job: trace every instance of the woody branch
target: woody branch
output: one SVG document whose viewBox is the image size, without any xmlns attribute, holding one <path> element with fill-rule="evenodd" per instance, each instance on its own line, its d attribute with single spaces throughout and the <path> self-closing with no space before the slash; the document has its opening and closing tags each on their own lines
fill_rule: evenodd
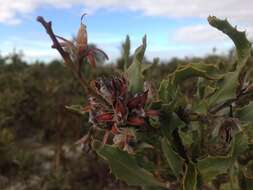
<svg viewBox="0 0 253 190">
<path fill-rule="evenodd" d="M 53 43 L 52 47 L 56 49 L 60 54 L 64 60 L 65 64 L 69 67 L 76 78 L 77 78 L 85 92 L 95 97 L 100 101 L 104 103 L 106 104 L 104 105 L 108 105 L 108 102 L 107 102 L 94 91 L 89 85 L 82 74 L 81 75 L 77 66 L 71 59 L 68 53 L 64 51 L 56 36 L 53 31 L 52 27 L 52 23 L 51 21 L 47 22 L 42 16 L 38 16 L 37 19 L 38 23 L 39 21 L 45 29 L 47 33 L 51 39 Z"/>
</svg>

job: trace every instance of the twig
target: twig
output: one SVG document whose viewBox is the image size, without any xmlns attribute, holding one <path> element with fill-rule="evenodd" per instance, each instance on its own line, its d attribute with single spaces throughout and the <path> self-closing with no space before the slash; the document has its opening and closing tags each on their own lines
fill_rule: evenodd
<svg viewBox="0 0 253 190">
<path fill-rule="evenodd" d="M 230 99 L 225 102 L 222 104 L 216 107 L 215 107 L 212 109 L 210 111 L 211 114 L 214 114 L 218 112 L 226 107 L 230 106 L 231 104 L 237 100 L 237 98 L 232 98 L 234 99 Z"/>
<path fill-rule="evenodd" d="M 53 43 L 52 47 L 58 50 L 58 51 L 64 60 L 65 64 L 69 67 L 76 78 L 79 82 L 81 86 L 84 90 L 87 93 L 97 98 L 98 101 L 103 102 L 103 105 L 110 106 L 107 101 L 106 101 L 91 88 L 88 83 L 85 79 L 83 75 L 78 70 L 78 65 L 74 63 L 67 52 L 65 52 L 58 40 L 57 37 L 58 36 L 54 34 L 52 27 L 52 23 L 51 21 L 47 22 L 43 17 L 39 16 L 37 18 L 38 23 L 39 21 L 45 29 L 47 33 L 50 37 Z"/>
<path fill-rule="evenodd" d="M 246 96 L 252 95 L 253 91 L 253 87 L 252 89 L 249 89 L 248 91 L 241 93 L 235 98 L 227 100 L 227 101 L 220 105 L 216 107 L 215 107 L 212 109 L 210 111 L 211 114 L 214 114 L 227 107 L 231 106 L 232 103 L 241 101 L 243 99 L 248 97 Z"/>
<path fill-rule="evenodd" d="M 53 47 L 57 49 L 63 58 L 65 62 L 66 63 L 68 64 L 72 62 L 70 58 L 68 53 L 65 52 L 57 39 L 55 34 L 54 33 L 52 29 L 52 23 L 51 21 L 47 22 L 45 21 L 43 17 L 39 16 L 37 17 L 37 21 L 41 23 L 45 29 L 47 33 L 50 37 L 53 43 Z"/>
</svg>

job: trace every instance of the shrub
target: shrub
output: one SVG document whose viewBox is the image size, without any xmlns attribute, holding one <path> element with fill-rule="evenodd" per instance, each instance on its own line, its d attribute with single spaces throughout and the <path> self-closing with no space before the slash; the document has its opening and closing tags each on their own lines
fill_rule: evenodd
<svg viewBox="0 0 253 190">
<path fill-rule="evenodd" d="M 123 71 L 107 78 L 103 77 L 88 82 L 83 73 L 82 64 L 89 63 L 95 68 L 97 53 L 107 58 L 104 52 L 96 48 L 88 46 L 86 27 L 82 22 L 75 41 L 67 40 L 54 34 L 51 22 L 46 22 L 42 17 L 38 17 L 38 21 L 43 25 L 53 42 L 53 47 L 57 49 L 62 56 L 65 62 L 88 95 L 88 105 L 66 107 L 82 114 L 89 114 L 89 121 L 91 125 L 88 133 L 78 142 L 89 146 L 110 165 L 110 169 L 117 179 L 123 180 L 130 185 L 140 186 L 144 189 L 182 189 L 186 190 L 203 189 L 218 189 L 223 188 L 248 190 L 252 188 L 252 155 L 252 137 L 253 105 L 251 101 L 253 93 L 252 79 L 250 75 L 252 69 L 249 60 L 251 53 L 251 43 L 247 40 L 245 32 L 241 32 L 231 26 L 227 20 L 221 20 L 211 15 L 208 19 L 210 25 L 226 34 L 235 44 L 237 55 L 237 60 L 221 70 L 217 64 L 196 62 L 178 65 L 176 69 L 161 81 L 159 88 L 155 88 L 150 81 L 146 81 L 143 73 L 151 67 L 143 62 L 146 45 L 146 35 L 143 39 L 142 45 L 136 49 L 133 57 L 129 59 L 130 45 L 125 46 L 125 54 Z"/>
</svg>

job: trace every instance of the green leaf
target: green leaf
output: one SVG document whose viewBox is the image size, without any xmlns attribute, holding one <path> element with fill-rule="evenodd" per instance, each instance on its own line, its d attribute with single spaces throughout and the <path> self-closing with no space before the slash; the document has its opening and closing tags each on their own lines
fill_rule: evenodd
<svg viewBox="0 0 253 190">
<path fill-rule="evenodd" d="M 145 52 L 147 43 L 147 39 L 146 35 L 145 35 L 142 40 L 142 45 L 138 47 L 135 51 L 134 56 L 134 61 L 137 60 L 138 60 L 142 61 L 144 57 Z"/>
<path fill-rule="evenodd" d="M 209 85 L 203 78 L 199 78 L 198 80 L 197 87 L 197 95 L 198 99 L 205 99 L 205 97 L 209 96 L 209 95 L 214 93 L 215 92 L 215 88 Z"/>
<path fill-rule="evenodd" d="M 136 61 L 132 64 L 130 66 L 127 71 L 127 74 L 129 82 L 129 90 L 134 93 L 136 93 L 142 91 L 143 89 L 144 78 L 141 71 L 141 62 L 138 60 L 134 60 Z"/>
<path fill-rule="evenodd" d="M 185 174 L 183 178 L 183 190 L 196 190 L 197 188 L 197 169 L 194 164 L 195 163 L 189 162 L 187 166 L 186 165 L 186 170 Z"/>
<path fill-rule="evenodd" d="M 235 44 L 237 53 L 239 70 L 241 70 L 242 67 L 244 67 L 247 61 L 251 54 L 251 44 L 248 40 L 246 36 L 246 33 L 244 32 L 239 31 L 229 23 L 226 19 L 224 20 L 219 19 L 214 16 L 209 16 L 208 19 L 209 24 L 214 27 L 221 31 L 230 37 L 234 43 Z"/>
<path fill-rule="evenodd" d="M 162 102 L 165 103 L 171 103 L 171 101 L 175 99 L 177 94 L 177 89 L 175 85 L 173 85 L 169 79 L 165 79 L 160 83 L 159 92 L 159 96 Z"/>
<path fill-rule="evenodd" d="M 208 110 L 207 101 L 204 99 L 200 100 L 195 102 L 193 102 L 192 109 L 194 112 L 201 114 L 206 114 Z"/>
<path fill-rule="evenodd" d="M 199 160 L 197 165 L 200 172 L 205 181 L 210 181 L 218 175 L 220 174 L 227 173 L 228 168 L 231 166 L 232 160 L 230 157 L 215 157 L 209 156 L 205 158 L 200 160 Z"/>
<path fill-rule="evenodd" d="M 234 43 L 236 47 L 237 55 L 237 63 L 238 67 L 236 71 L 227 73 L 223 80 L 223 83 L 215 94 L 215 95 L 211 97 L 210 102 L 210 106 L 221 103 L 228 99 L 235 98 L 236 96 L 236 89 L 239 83 L 238 84 L 238 79 L 243 70 L 245 66 L 247 61 L 251 54 L 251 44 L 247 39 L 245 33 L 246 32 L 241 32 L 236 29 L 237 28 L 232 27 L 228 21 L 219 19 L 214 16 L 209 16 L 208 19 L 209 24 L 214 27 L 226 34 L 231 38 Z"/>
<path fill-rule="evenodd" d="M 243 107 L 238 109 L 237 111 L 236 109 L 236 117 L 237 117 L 241 120 L 239 121 L 249 122 L 253 122 L 253 102 L 251 102 L 251 103 Z"/>
<path fill-rule="evenodd" d="M 135 50 L 133 61 L 133 62 L 128 68 L 126 72 L 129 82 L 129 87 L 131 92 L 135 93 L 139 92 L 143 90 L 144 78 L 143 73 L 142 75 L 143 70 L 142 61 L 143 60 L 146 48 L 146 34 L 143 38 L 143 44 Z"/>
<path fill-rule="evenodd" d="M 148 119 L 151 127 L 158 128 L 160 127 L 160 122 L 159 117 L 152 117 L 154 118 L 150 118 Z"/>
<path fill-rule="evenodd" d="M 171 140 L 173 131 L 177 128 L 179 129 L 184 127 L 185 125 L 185 124 L 174 112 L 168 113 L 166 112 L 160 115 L 160 127 L 163 134 L 167 139 Z"/>
<path fill-rule="evenodd" d="M 199 156 L 201 152 L 201 148 L 202 144 L 201 139 L 202 141 L 201 136 L 201 129 L 199 129 L 205 127 L 203 126 L 202 126 L 195 124 L 193 125 L 197 125 L 198 129 L 199 130 L 193 130 L 192 133 L 192 137 L 194 140 L 192 144 L 192 148 L 191 146 L 192 152 L 191 150 L 192 154 L 192 159 L 194 159 L 194 160 L 199 157 Z M 198 123 L 197 121 L 196 123 Z"/>
<path fill-rule="evenodd" d="M 73 111 L 82 115 L 83 115 L 87 112 L 83 111 L 83 109 L 84 107 L 80 105 L 73 105 L 69 106 L 65 106 L 65 108 L 71 111 Z"/>
<path fill-rule="evenodd" d="M 245 177 L 250 179 L 253 180 L 253 160 L 251 160 L 246 164 L 248 165 L 244 166 L 243 171 Z"/>
<path fill-rule="evenodd" d="M 161 100 L 165 103 L 169 103 L 179 97 L 180 97 L 178 89 L 178 85 L 184 81 L 190 78 L 195 77 L 202 77 L 211 80 L 217 80 L 221 78 L 221 75 L 218 74 L 218 69 L 215 65 L 203 63 L 190 63 L 192 64 L 187 64 L 179 66 L 177 68 L 174 72 L 168 75 L 167 79 L 165 79 L 160 83 L 159 92 L 159 96 Z"/>
<path fill-rule="evenodd" d="M 188 64 L 180 66 L 179 66 L 173 74 L 174 74 L 174 82 L 176 85 L 189 78 L 196 77 L 202 77 L 211 80 L 216 80 L 221 78 L 220 74 L 219 76 L 218 73 L 218 69 L 215 65 L 203 63 L 190 63 L 192 64 Z"/>
<path fill-rule="evenodd" d="M 185 123 L 178 117 L 176 113 L 173 112 L 171 115 L 170 121 L 169 125 L 171 125 L 168 127 L 172 128 L 176 128 L 180 129 L 184 127 L 185 125 Z"/>
<path fill-rule="evenodd" d="M 195 139 L 193 139 L 193 136 L 192 131 L 187 131 L 185 132 L 181 130 L 179 130 L 179 135 L 181 139 L 184 146 L 188 148 L 190 148 L 193 143 Z"/>
<path fill-rule="evenodd" d="M 110 166 L 112 173 L 119 179 L 123 180 L 129 184 L 130 185 L 150 186 L 154 186 L 165 187 L 165 184 L 159 181 L 148 171 L 138 166 L 134 156 L 128 154 L 128 153 L 110 145 L 103 145 L 98 141 L 93 141 L 92 146 L 96 153 L 104 159 L 107 160 Z"/>
<path fill-rule="evenodd" d="M 229 72 L 225 74 L 223 79 L 222 79 L 218 85 L 218 88 L 214 94 L 208 99 L 208 103 L 210 107 L 215 106 L 213 105 L 218 105 L 225 102 L 227 100 L 236 98 L 236 93 L 237 87 L 239 84 L 238 80 L 239 74 L 240 73 L 236 71 L 234 72 Z"/>
<path fill-rule="evenodd" d="M 243 131 L 236 133 L 233 139 L 232 150 L 231 155 L 234 160 L 236 160 L 238 156 L 242 154 L 248 147 L 248 138 L 244 133 Z"/>
<path fill-rule="evenodd" d="M 247 124 L 242 126 L 242 129 L 247 136 L 248 140 L 248 144 L 253 144 L 253 127 L 252 122 L 251 124 Z"/>
<path fill-rule="evenodd" d="M 129 58 L 130 54 L 131 44 L 129 35 L 127 35 L 126 38 L 125 42 L 122 44 L 123 49 L 124 53 L 123 51 L 124 61 L 124 71 L 126 71 L 129 63 Z"/>
<path fill-rule="evenodd" d="M 161 144 L 162 150 L 167 162 L 171 169 L 174 175 L 178 178 L 179 178 L 182 171 L 182 168 L 184 160 L 174 151 L 169 141 L 164 137 L 161 141 Z"/>
</svg>

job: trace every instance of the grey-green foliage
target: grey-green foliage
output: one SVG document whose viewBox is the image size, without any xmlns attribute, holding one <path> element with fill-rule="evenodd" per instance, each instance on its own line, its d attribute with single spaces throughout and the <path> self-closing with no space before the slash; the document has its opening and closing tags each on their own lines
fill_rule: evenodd
<svg viewBox="0 0 253 190">
<path fill-rule="evenodd" d="M 139 141 L 145 140 L 154 147 L 147 152 L 142 150 L 137 149 L 136 155 L 129 155 L 125 152 L 112 145 L 97 145 L 93 148 L 101 157 L 108 161 L 111 169 L 115 176 L 131 185 L 148 186 L 154 186 L 172 189 L 175 187 L 186 190 L 196 190 L 200 188 L 218 188 L 214 184 L 218 182 L 225 185 L 235 183 L 239 186 L 240 181 L 234 181 L 235 175 L 243 175 L 247 184 L 252 182 L 248 175 L 250 168 L 244 163 L 238 161 L 240 156 L 250 149 L 252 141 L 248 137 L 249 127 L 252 122 L 251 103 L 246 105 L 240 105 L 239 101 L 246 98 L 249 103 L 252 99 L 252 84 L 240 75 L 248 70 L 244 68 L 252 67 L 247 62 L 250 57 L 251 48 L 251 44 L 246 37 L 245 32 L 240 32 L 236 28 L 231 26 L 227 20 L 221 20 L 215 17 L 209 17 L 208 20 L 211 25 L 229 36 L 234 43 L 237 51 L 236 67 L 232 70 L 219 68 L 220 66 L 214 63 L 210 64 L 196 62 L 179 65 L 174 72 L 170 73 L 166 78 L 161 81 L 159 91 L 159 102 L 160 116 L 160 129 L 154 129 L 148 128 L 145 130 L 137 130 Z M 130 84 L 130 89 L 133 93 L 140 92 L 143 88 L 144 77 L 142 73 L 142 62 L 146 46 L 146 37 L 143 37 L 143 44 L 135 51 L 133 62 L 126 71 L 127 76 Z M 156 168 L 152 174 L 148 172 L 137 163 L 139 157 L 153 163 Z M 196 82 L 191 94 L 186 94 L 187 90 L 183 88 L 188 81 Z M 219 175 L 225 175 L 227 180 L 223 181 L 219 180 Z M 179 122 L 174 122 L 175 116 Z M 250 187 L 246 186 L 248 190 Z M 157 189 L 153 187 L 150 189 Z"/>
</svg>

